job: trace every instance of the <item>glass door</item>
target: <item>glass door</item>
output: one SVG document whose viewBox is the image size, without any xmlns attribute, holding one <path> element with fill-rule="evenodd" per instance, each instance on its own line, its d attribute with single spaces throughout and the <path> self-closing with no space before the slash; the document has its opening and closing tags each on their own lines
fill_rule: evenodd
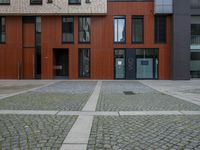
<svg viewBox="0 0 200 150">
<path fill-rule="evenodd" d="M 114 60 L 115 58 L 115 79 L 125 79 L 125 50 L 123 49 L 115 49 L 114 56 L 115 54 Z"/>
</svg>

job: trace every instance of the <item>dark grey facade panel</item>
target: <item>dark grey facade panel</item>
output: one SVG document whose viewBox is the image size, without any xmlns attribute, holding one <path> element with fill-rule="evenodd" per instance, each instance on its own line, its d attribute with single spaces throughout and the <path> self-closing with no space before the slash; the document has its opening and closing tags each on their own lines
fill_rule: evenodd
<svg viewBox="0 0 200 150">
<path fill-rule="evenodd" d="M 172 79 L 175 80 L 186 80 L 190 79 L 190 46 L 191 32 L 190 28 L 191 24 L 190 3 L 190 1 L 188 0 L 174 0 L 174 5 L 173 24 L 173 39 L 172 58 Z"/>
</svg>

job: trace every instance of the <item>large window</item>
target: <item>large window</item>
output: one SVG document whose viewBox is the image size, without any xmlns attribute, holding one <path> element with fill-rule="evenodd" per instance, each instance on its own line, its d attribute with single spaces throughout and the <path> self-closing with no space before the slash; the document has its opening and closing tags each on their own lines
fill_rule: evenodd
<svg viewBox="0 0 200 150">
<path fill-rule="evenodd" d="M 126 20 L 124 16 L 117 16 L 115 17 L 114 18 L 114 42 L 117 43 L 125 43 L 126 41 L 126 26 L 125 28 L 126 24 Z"/>
<path fill-rule="evenodd" d="M 166 16 L 155 16 L 155 43 L 166 43 Z"/>
<path fill-rule="evenodd" d="M 86 78 L 90 77 L 90 49 L 89 49 L 83 48 L 85 49 L 79 49 L 79 77 L 88 77 Z"/>
<path fill-rule="evenodd" d="M 0 5 L 9 5 L 10 4 L 10 0 L 0 0 Z"/>
<path fill-rule="evenodd" d="M 33 5 L 42 5 L 42 0 L 30 0 L 30 4 Z"/>
<path fill-rule="evenodd" d="M 190 69 L 191 78 L 200 78 L 200 50 L 192 50 L 191 55 L 191 71 Z"/>
<path fill-rule="evenodd" d="M 82 43 L 89 43 L 91 39 L 91 32 L 90 34 L 91 30 L 91 18 L 89 17 L 79 17 L 79 42 Z"/>
<path fill-rule="evenodd" d="M 68 1 L 70 5 L 72 5 L 81 4 L 81 0 L 70 0 Z"/>
<path fill-rule="evenodd" d="M 139 79 L 158 79 L 158 49 L 136 49 L 136 78 Z"/>
<path fill-rule="evenodd" d="M 65 43 L 70 43 L 74 42 L 74 18 L 72 17 L 63 17 L 62 20 L 62 42 Z"/>
<path fill-rule="evenodd" d="M 6 22 L 5 17 L 0 17 L 0 43 L 5 43 L 6 39 Z"/>
<path fill-rule="evenodd" d="M 134 16 L 132 19 L 132 42 L 135 43 L 143 43 L 144 41 L 144 20 L 143 16 Z"/>
</svg>

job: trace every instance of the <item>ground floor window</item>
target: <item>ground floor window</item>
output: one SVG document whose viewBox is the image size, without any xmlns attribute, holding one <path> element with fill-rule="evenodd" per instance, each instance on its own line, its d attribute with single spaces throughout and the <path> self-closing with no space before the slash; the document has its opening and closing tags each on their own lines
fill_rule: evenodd
<svg viewBox="0 0 200 150">
<path fill-rule="evenodd" d="M 200 51 L 199 50 L 191 52 L 191 68 L 190 75 L 191 73 L 191 78 L 200 78 Z"/>
<path fill-rule="evenodd" d="M 127 49 L 115 49 L 114 52 L 114 73 L 115 79 L 158 79 L 158 67 L 159 63 L 158 58 L 158 49 L 147 48 L 143 49 L 137 49 L 129 48 Z"/>
<path fill-rule="evenodd" d="M 158 77 L 158 50 L 156 49 L 136 49 L 136 78 L 139 79 L 157 79 Z"/>
<path fill-rule="evenodd" d="M 84 48 L 83 49 L 79 49 L 79 77 L 88 77 L 86 78 L 90 77 L 90 49 Z"/>
</svg>

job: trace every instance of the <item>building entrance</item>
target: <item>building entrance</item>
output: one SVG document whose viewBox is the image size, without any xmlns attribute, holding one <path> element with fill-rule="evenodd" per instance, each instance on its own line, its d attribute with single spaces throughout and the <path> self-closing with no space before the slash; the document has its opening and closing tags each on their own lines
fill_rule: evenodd
<svg viewBox="0 0 200 150">
<path fill-rule="evenodd" d="M 54 78 L 57 79 L 68 79 L 69 77 L 69 61 L 68 63 L 69 58 L 68 49 L 54 49 L 54 68 L 53 66 L 54 72 Z"/>
</svg>

